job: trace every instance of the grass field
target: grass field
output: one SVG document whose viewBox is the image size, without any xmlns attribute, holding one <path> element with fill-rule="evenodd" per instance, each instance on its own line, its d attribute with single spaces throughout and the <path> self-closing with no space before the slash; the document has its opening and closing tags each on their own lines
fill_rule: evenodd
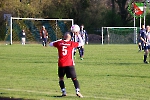
<svg viewBox="0 0 150 100">
<path fill-rule="evenodd" d="M 72 81 L 69 79 L 65 78 L 65 82 L 67 91 L 67 97 L 60 97 L 61 93 L 58 83 L 57 68 L 57 52 L 56 48 L 48 47 L 44 47 L 40 44 L 28 44 L 24 46 L 18 44 L 8 45 L 0 44 L 0 97 L 16 98 L 20 98 L 20 100 L 34 99 L 41 100 L 76 100 L 80 99 L 85 100 L 150 100 L 150 64 L 143 64 L 143 52 L 138 52 L 138 46 L 134 44 L 132 45 L 97 45 L 91 44 L 85 46 L 85 59 L 80 61 L 78 53 L 76 54 L 77 59 L 75 60 L 76 66 L 76 70 L 81 89 L 81 92 L 84 98 L 78 98 L 75 94 L 75 90 Z"/>
</svg>

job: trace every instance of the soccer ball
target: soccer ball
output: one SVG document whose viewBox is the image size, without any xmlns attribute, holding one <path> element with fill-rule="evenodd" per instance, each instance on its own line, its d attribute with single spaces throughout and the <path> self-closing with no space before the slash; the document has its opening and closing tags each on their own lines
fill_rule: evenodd
<svg viewBox="0 0 150 100">
<path fill-rule="evenodd" d="M 80 31 L 80 27 L 76 24 L 71 26 L 71 31 L 74 32 L 79 32 Z"/>
</svg>

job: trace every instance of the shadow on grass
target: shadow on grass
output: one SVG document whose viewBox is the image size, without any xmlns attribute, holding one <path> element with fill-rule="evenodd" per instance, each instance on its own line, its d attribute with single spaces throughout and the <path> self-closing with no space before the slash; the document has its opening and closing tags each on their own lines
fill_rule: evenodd
<svg viewBox="0 0 150 100">
<path fill-rule="evenodd" d="M 64 96 L 62 96 L 53 96 L 51 97 L 60 98 Z"/>
<path fill-rule="evenodd" d="M 70 98 L 75 98 L 73 97 L 78 98 L 77 96 L 68 95 L 70 96 L 66 95 L 68 96 L 58 96 L 54 95 L 56 96 L 49 96 L 53 98 L 59 98 L 57 99 L 61 98 L 59 99 L 63 98 L 67 98 L 65 99 Z"/>
<path fill-rule="evenodd" d="M 6 97 L 0 97 L 0 100 L 34 100 L 32 99 L 28 99 L 18 98 Z"/>
<path fill-rule="evenodd" d="M 103 63 L 105 62 L 94 62 L 96 61 L 89 62 L 91 61 L 88 62 L 84 60 L 85 61 L 74 61 L 77 63 L 82 63 L 80 64 L 84 63 L 88 65 L 94 65 L 92 64 L 99 65 L 113 65 L 111 64 L 115 65 L 113 64 L 122 66 L 127 65 L 132 65 L 138 64 L 145 65 L 149 65 L 142 62 L 143 61 L 136 63 L 138 62 L 116 62 L 110 61 Z M 135 66 L 133 66 L 133 67 L 134 67 Z"/>
<path fill-rule="evenodd" d="M 112 77 L 110 76 L 121 77 L 130 77 L 133 78 L 131 77 L 136 78 L 134 77 L 143 78 L 150 78 L 150 76 L 141 76 L 129 75 L 107 75 L 105 76 L 108 76 Z"/>
</svg>

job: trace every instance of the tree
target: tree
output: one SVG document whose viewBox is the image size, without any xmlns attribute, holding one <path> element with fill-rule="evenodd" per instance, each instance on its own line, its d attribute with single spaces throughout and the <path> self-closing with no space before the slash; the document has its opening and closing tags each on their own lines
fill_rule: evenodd
<svg viewBox="0 0 150 100">
<path fill-rule="evenodd" d="M 127 23 L 128 12 L 126 2 L 129 0 L 116 0 L 114 1 L 118 4 L 119 8 L 119 12 L 118 12 L 121 17 L 124 24 L 125 26 Z"/>
<path fill-rule="evenodd" d="M 129 22 L 133 20 L 133 16 L 129 14 L 128 9 L 129 3 L 134 2 L 145 2 L 145 0 L 111 0 L 114 1 L 117 3 L 119 10 L 118 14 L 120 15 L 123 23 L 123 25 L 128 25 Z"/>
</svg>

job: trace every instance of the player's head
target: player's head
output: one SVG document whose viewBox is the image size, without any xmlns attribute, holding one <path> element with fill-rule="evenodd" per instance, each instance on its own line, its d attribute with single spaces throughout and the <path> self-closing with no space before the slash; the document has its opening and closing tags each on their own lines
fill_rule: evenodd
<svg viewBox="0 0 150 100">
<path fill-rule="evenodd" d="M 71 26 L 71 32 L 74 33 L 79 33 L 80 31 L 80 27 L 76 24 L 75 24 Z"/>
<path fill-rule="evenodd" d="M 146 27 L 146 29 L 147 31 L 150 26 L 148 24 Z"/>
<path fill-rule="evenodd" d="M 45 26 L 42 26 L 42 29 L 45 29 Z"/>
<path fill-rule="evenodd" d="M 150 32 L 150 26 L 148 26 L 147 29 L 148 32 Z"/>
<path fill-rule="evenodd" d="M 83 24 L 80 26 L 81 30 L 85 29 L 84 28 L 84 25 Z"/>
<path fill-rule="evenodd" d="M 143 26 L 140 28 L 145 29 L 145 25 L 141 25 Z"/>
<path fill-rule="evenodd" d="M 149 26 L 150 25 L 145 26 L 148 28 Z"/>
<path fill-rule="evenodd" d="M 64 35 L 64 40 L 71 40 L 71 36 L 70 32 L 66 32 Z"/>
</svg>

